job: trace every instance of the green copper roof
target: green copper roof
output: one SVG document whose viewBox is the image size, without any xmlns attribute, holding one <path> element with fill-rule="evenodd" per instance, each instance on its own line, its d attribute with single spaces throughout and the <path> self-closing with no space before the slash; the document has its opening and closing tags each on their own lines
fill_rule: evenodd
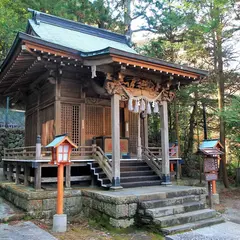
<svg viewBox="0 0 240 240">
<path fill-rule="evenodd" d="M 43 22 L 36 24 L 35 20 L 29 19 L 29 23 L 33 30 L 36 35 L 42 39 L 52 43 L 71 48 L 83 52 L 93 52 L 101 50 L 110 47 L 127 52 L 132 53 L 137 53 L 133 49 L 128 46 L 127 43 L 120 42 L 98 36 L 96 36 L 79 31 L 72 29 L 62 27 Z"/>
<path fill-rule="evenodd" d="M 216 146 L 219 142 L 219 140 L 218 139 L 214 139 L 212 140 L 204 140 L 199 147 L 201 149 L 208 148 L 212 148 L 216 147 Z"/>
<path fill-rule="evenodd" d="M 67 136 L 65 135 L 58 135 L 60 136 L 56 136 L 54 140 L 46 146 L 47 148 L 50 147 L 56 147 L 56 145 L 57 145 Z"/>
</svg>

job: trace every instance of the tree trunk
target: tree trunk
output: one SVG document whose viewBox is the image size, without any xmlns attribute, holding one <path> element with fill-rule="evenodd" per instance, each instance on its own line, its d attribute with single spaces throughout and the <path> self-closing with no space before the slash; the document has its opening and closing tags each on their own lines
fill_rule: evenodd
<svg viewBox="0 0 240 240">
<path fill-rule="evenodd" d="M 125 0 L 123 1 L 124 5 L 124 19 L 125 31 L 125 35 L 127 35 L 129 37 L 129 41 L 131 41 L 132 34 L 131 29 L 131 0 Z"/>
<path fill-rule="evenodd" d="M 197 110 L 197 104 L 198 102 L 197 93 L 195 93 L 195 99 L 192 112 L 190 117 L 189 124 L 189 128 L 188 141 L 187 148 L 185 150 L 185 154 L 183 155 L 187 156 L 189 154 L 187 153 L 192 153 L 193 151 L 194 134 L 195 117 Z"/>
<path fill-rule="evenodd" d="M 223 66 L 223 62 L 222 41 L 222 31 L 223 31 L 221 22 L 219 14 L 218 17 L 218 28 L 216 32 L 216 43 L 217 49 L 216 47 L 215 53 L 217 57 L 217 70 L 218 90 L 218 105 L 220 113 L 224 110 L 224 81 Z M 226 154 L 225 149 L 226 145 L 225 140 L 225 124 L 224 119 L 222 115 L 221 114 L 219 118 L 220 122 L 220 141 L 223 146 L 224 150 L 224 155 L 222 155 L 222 170 L 223 182 L 226 188 L 229 188 L 229 183 L 227 174 L 226 163 Z"/>
<path fill-rule="evenodd" d="M 180 158 L 181 154 L 180 140 L 179 129 L 179 123 L 178 112 L 178 108 L 177 101 L 178 100 L 174 99 L 174 110 L 175 122 L 175 126 L 176 138 L 178 145 L 178 155 Z"/>
</svg>

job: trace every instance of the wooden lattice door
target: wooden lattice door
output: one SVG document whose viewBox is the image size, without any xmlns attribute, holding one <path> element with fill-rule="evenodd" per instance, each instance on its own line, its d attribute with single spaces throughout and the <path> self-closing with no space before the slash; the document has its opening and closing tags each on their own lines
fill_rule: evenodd
<svg viewBox="0 0 240 240">
<path fill-rule="evenodd" d="M 78 105 L 65 104 L 61 104 L 61 132 L 62 134 L 67 133 L 68 135 L 74 143 L 78 146 L 80 146 L 80 133 L 81 135 L 80 128 L 80 106 Z"/>
</svg>

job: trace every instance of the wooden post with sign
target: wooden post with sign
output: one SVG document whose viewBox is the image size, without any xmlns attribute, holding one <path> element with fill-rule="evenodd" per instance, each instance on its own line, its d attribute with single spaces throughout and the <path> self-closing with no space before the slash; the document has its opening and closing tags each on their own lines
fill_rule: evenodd
<svg viewBox="0 0 240 240">
<path fill-rule="evenodd" d="M 216 181 L 218 178 L 218 161 L 219 155 L 224 154 L 219 149 L 215 148 L 208 149 L 206 148 L 204 149 L 200 149 L 201 154 L 205 155 L 204 156 L 204 168 L 205 178 L 208 183 L 208 190 L 209 202 L 210 208 L 213 208 L 213 200 L 212 198 L 213 194 L 216 194 Z"/>
<path fill-rule="evenodd" d="M 45 147 L 48 147 L 52 149 L 52 159 L 50 163 L 50 164 L 54 165 L 58 165 L 57 188 L 57 204 L 56 213 L 53 218 L 53 231 L 56 232 L 66 232 L 67 228 L 67 218 L 66 214 L 63 214 L 63 209 L 64 187 L 63 185 L 64 181 L 64 166 L 70 165 L 71 162 L 70 159 L 72 148 L 77 148 L 77 146 L 73 143 L 71 141 L 67 136 L 65 133 L 64 135 L 60 135 L 56 136 L 54 140 L 49 144 Z"/>
</svg>

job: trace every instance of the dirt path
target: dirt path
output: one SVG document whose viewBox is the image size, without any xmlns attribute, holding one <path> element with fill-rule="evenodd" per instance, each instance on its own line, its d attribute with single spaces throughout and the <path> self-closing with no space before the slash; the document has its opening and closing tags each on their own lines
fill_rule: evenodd
<svg viewBox="0 0 240 240">
<path fill-rule="evenodd" d="M 156 234 L 145 231 L 138 229 L 138 230 L 134 228 L 125 230 L 117 230 L 113 228 L 109 229 L 104 228 L 99 226 L 99 224 L 90 220 L 90 221 L 80 217 L 69 220 L 72 222 L 68 226 L 68 231 L 65 233 L 54 233 L 51 231 L 52 223 L 44 221 L 32 221 L 41 228 L 47 231 L 60 240 L 66 240 L 64 239 L 71 240 L 163 240 L 164 238 L 160 234 Z"/>
<path fill-rule="evenodd" d="M 236 188 L 234 189 L 222 189 L 220 192 L 220 203 L 217 207 L 216 205 L 216 210 L 220 211 L 223 215 L 223 216 L 226 220 L 240 224 L 240 188 Z"/>
</svg>

